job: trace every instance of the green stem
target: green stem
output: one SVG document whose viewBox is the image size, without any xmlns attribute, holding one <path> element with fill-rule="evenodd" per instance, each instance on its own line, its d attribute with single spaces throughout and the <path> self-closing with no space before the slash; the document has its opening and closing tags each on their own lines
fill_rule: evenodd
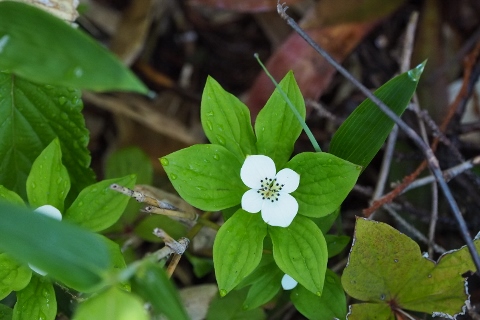
<svg viewBox="0 0 480 320">
<path fill-rule="evenodd" d="M 294 114 L 301 125 L 303 129 L 307 135 L 316 152 L 322 152 L 322 151 L 318 143 L 314 137 L 311 131 L 306 124 L 303 118 L 293 104 L 286 94 L 266 68 L 259 58 L 258 54 L 255 52 L 254 56 L 267 75 L 274 84 L 276 88 L 279 92 Z"/>
</svg>

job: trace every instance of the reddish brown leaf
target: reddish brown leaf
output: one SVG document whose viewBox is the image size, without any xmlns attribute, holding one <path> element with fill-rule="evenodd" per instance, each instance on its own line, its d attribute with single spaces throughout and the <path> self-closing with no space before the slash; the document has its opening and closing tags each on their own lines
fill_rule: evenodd
<svg viewBox="0 0 480 320">
<path fill-rule="evenodd" d="M 279 48 L 268 61 L 266 65 L 271 74 L 277 79 L 281 79 L 289 70 L 293 70 L 297 81 L 302 93 L 306 99 L 318 99 L 330 82 L 335 70 L 326 60 L 317 53 L 297 34 L 292 34 Z M 338 61 L 342 61 L 358 44 L 377 22 L 368 22 L 366 23 L 360 23 L 339 25 L 326 28 L 315 28 L 308 31 L 309 35 L 323 48 L 333 56 Z M 263 106 L 275 88 L 266 75 L 262 72 L 257 78 L 248 94 L 246 103 L 249 107 L 254 118 Z"/>
</svg>

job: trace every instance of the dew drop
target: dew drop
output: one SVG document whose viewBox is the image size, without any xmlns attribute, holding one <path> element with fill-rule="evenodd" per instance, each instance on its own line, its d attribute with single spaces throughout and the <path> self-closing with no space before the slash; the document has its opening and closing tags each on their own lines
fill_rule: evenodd
<svg viewBox="0 0 480 320">
<path fill-rule="evenodd" d="M 223 132 L 224 130 L 223 126 L 221 125 L 217 125 L 218 130 Z"/>
<path fill-rule="evenodd" d="M 35 183 L 31 183 L 31 186 L 34 190 L 36 188 L 36 184 Z"/>
<path fill-rule="evenodd" d="M 206 125 L 209 130 L 213 130 L 213 126 L 211 122 L 210 121 L 206 121 Z"/>
<path fill-rule="evenodd" d="M 226 296 L 227 292 L 226 290 L 222 289 L 219 291 L 220 296 L 222 297 Z"/>
<path fill-rule="evenodd" d="M 83 201 L 81 201 L 76 205 L 79 207 L 83 206 L 84 202 L 83 204 Z"/>
<path fill-rule="evenodd" d="M 243 310 L 248 310 L 249 306 L 249 305 L 246 304 L 242 306 Z"/>
<path fill-rule="evenodd" d="M 432 278 L 432 275 L 430 274 L 429 273 L 428 278 Z"/>
<path fill-rule="evenodd" d="M 174 174 L 171 174 L 170 177 L 171 180 L 176 180 L 177 178 L 178 177 Z"/>
<path fill-rule="evenodd" d="M 207 190 L 205 187 L 201 186 L 196 186 L 196 189 L 200 191 L 203 191 Z"/>
<path fill-rule="evenodd" d="M 68 116 L 64 111 L 61 115 L 61 118 L 64 120 L 68 120 Z"/>
<path fill-rule="evenodd" d="M 381 301 L 385 300 L 386 297 L 385 294 L 381 294 L 380 296 L 380 300 L 383 300 Z"/>
<path fill-rule="evenodd" d="M 398 259 L 394 259 L 394 262 L 397 263 L 398 261 Z"/>
<path fill-rule="evenodd" d="M 423 62 L 413 69 L 409 70 L 408 73 L 407 73 L 410 79 L 415 82 L 418 82 L 423 71 L 425 66 L 426 61 Z"/>
<path fill-rule="evenodd" d="M 56 184 L 61 184 L 63 180 L 62 178 L 57 178 L 56 182 L 58 183 Z"/>
<path fill-rule="evenodd" d="M 215 160 L 219 160 L 220 158 L 218 154 L 214 154 L 213 157 Z"/>
<path fill-rule="evenodd" d="M 67 98 L 63 96 L 62 96 L 58 98 L 58 102 L 61 106 L 65 105 L 66 101 L 67 103 Z"/>
<path fill-rule="evenodd" d="M 82 68 L 81 67 L 77 67 L 73 69 L 73 75 L 77 78 L 81 78 L 83 76 L 83 72 L 84 72 Z"/>
<path fill-rule="evenodd" d="M 214 116 L 214 112 L 212 111 L 210 111 L 206 113 L 206 115 L 211 117 Z"/>
<path fill-rule="evenodd" d="M 169 160 L 165 158 L 161 158 L 160 161 L 163 167 L 164 166 L 168 166 L 169 164 Z"/>
<path fill-rule="evenodd" d="M 316 294 L 319 298 L 321 296 L 321 292 L 319 291 L 317 291 Z"/>
<path fill-rule="evenodd" d="M 221 145 L 225 145 L 225 138 L 222 136 L 218 135 L 216 136 L 218 141 Z"/>
</svg>

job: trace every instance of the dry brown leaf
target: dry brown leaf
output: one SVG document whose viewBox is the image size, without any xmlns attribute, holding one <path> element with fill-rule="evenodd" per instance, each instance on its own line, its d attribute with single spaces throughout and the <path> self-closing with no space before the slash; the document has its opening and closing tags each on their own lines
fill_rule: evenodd
<svg viewBox="0 0 480 320">
<path fill-rule="evenodd" d="M 278 49 L 274 55 L 269 59 L 266 65 L 268 69 L 275 78 L 279 81 L 289 70 L 293 70 L 298 84 L 305 99 L 318 99 L 329 84 L 332 77 L 335 72 L 334 68 L 297 34 L 292 34 Z M 376 22 L 356 24 L 347 24 L 325 28 L 317 28 L 309 30 L 308 33 L 316 42 L 328 52 L 338 61 L 342 61 L 358 44 L 371 29 L 375 26 Z M 274 87 L 269 78 L 262 72 L 257 78 L 248 94 L 246 103 L 249 107 L 254 117 L 264 105 L 273 91 Z"/>
<path fill-rule="evenodd" d="M 213 284 L 204 284 L 202 285 L 192 286 L 180 290 L 180 297 L 182 301 L 191 320 L 200 320 L 205 319 L 209 306 L 212 300 L 216 295 L 218 291 L 217 285 Z"/>
<path fill-rule="evenodd" d="M 117 55 L 125 64 L 130 65 L 134 62 L 143 48 L 153 16 L 153 4 L 152 0 L 137 0 L 130 3 L 129 7 L 125 9 L 115 34 L 112 39 L 110 47 L 111 51 Z"/>
</svg>

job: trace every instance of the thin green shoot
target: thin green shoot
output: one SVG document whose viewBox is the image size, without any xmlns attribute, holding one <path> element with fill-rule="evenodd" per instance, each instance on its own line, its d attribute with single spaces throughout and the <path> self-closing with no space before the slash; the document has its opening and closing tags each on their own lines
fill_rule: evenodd
<svg viewBox="0 0 480 320">
<path fill-rule="evenodd" d="M 301 125 L 303 129 L 307 135 L 316 152 L 322 152 L 322 151 L 318 143 L 314 137 L 311 131 L 306 124 L 304 120 L 295 107 L 291 101 L 283 90 L 278 83 L 269 72 L 265 66 L 261 61 L 257 53 L 255 53 L 254 56 L 267 75 L 274 84 L 276 88 L 279 92 L 294 114 Z"/>
</svg>

